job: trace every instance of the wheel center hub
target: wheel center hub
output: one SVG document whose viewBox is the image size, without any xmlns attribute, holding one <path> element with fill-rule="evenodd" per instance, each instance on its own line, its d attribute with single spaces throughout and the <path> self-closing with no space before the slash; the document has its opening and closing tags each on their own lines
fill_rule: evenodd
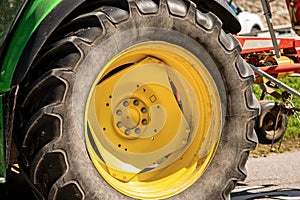
<svg viewBox="0 0 300 200">
<path fill-rule="evenodd" d="M 124 114 L 121 119 L 124 124 L 124 126 L 131 129 L 137 126 L 138 126 L 138 124 L 140 120 L 140 116 L 138 112 L 135 108 L 129 108 L 128 113 Z"/>
<path fill-rule="evenodd" d="M 150 118 L 147 107 L 143 101 L 137 98 L 133 98 L 127 99 L 126 98 L 118 104 L 115 110 L 115 117 L 114 115 L 115 127 L 116 131 L 123 137 L 133 139 L 139 138 L 144 130 L 148 124 L 150 120 Z"/>
</svg>

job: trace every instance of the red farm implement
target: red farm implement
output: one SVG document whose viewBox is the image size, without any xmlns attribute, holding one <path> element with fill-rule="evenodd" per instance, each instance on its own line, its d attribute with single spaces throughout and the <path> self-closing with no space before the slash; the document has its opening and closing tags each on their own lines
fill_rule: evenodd
<svg viewBox="0 0 300 200">
<path fill-rule="evenodd" d="M 277 51 L 278 57 L 275 51 L 276 51 L 271 38 L 261 37 L 249 37 L 237 36 L 237 38 L 241 44 L 243 50 L 242 50 L 241 54 L 244 59 L 251 67 L 254 70 L 256 77 L 255 83 L 259 85 L 262 90 L 261 97 L 260 95 L 261 114 L 256 124 L 256 130 L 260 144 L 273 144 L 276 142 L 281 142 L 287 127 L 289 117 L 293 115 L 298 119 L 297 111 L 299 111 L 299 108 L 295 108 L 291 98 L 294 96 L 300 98 L 300 93 L 294 89 L 280 81 L 281 78 L 292 77 L 298 77 L 300 72 L 300 39 L 296 37 L 290 38 L 276 38 Z M 265 96 L 267 93 L 276 99 L 276 101 L 270 100 L 265 100 Z M 283 90 L 276 90 L 276 88 L 280 88 Z"/>
<path fill-rule="evenodd" d="M 295 107 L 292 100 L 293 97 L 300 98 L 300 93 L 288 85 L 283 83 L 280 79 L 288 77 L 300 77 L 300 39 L 298 36 L 290 37 L 276 37 L 271 19 L 272 15 L 270 4 L 271 0 L 261 0 L 263 11 L 269 31 L 270 37 L 258 37 L 236 36 L 242 47 L 241 55 L 253 70 L 256 76 L 255 84 L 259 85 L 262 91 L 260 96 L 261 114 L 258 118 L 255 127 L 259 142 L 263 144 L 272 144 L 272 149 L 274 143 L 281 142 L 286 130 L 289 118 L 289 117 L 293 115 L 300 121 L 297 113 L 300 109 Z M 288 8 L 291 20 L 291 27 L 299 36 L 300 30 L 300 0 L 286 0 L 287 8 Z M 266 94 L 272 95 L 273 100 L 265 100 Z"/>
</svg>

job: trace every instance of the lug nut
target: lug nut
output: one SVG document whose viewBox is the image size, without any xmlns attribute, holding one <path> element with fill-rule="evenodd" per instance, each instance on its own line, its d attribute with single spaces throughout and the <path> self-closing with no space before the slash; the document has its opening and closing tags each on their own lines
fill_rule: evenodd
<svg viewBox="0 0 300 200">
<path fill-rule="evenodd" d="M 129 135 L 130 133 L 130 129 L 126 129 L 125 132 L 126 135 Z"/>
<path fill-rule="evenodd" d="M 147 125 L 148 123 L 146 119 L 143 119 L 142 122 L 143 125 Z"/>
<path fill-rule="evenodd" d="M 124 101 L 123 104 L 124 107 L 128 107 L 129 106 L 129 102 L 128 101 Z"/>
<path fill-rule="evenodd" d="M 118 128 L 121 128 L 123 126 L 122 122 L 118 122 L 117 125 Z"/>
<path fill-rule="evenodd" d="M 140 128 L 136 128 L 135 131 L 136 134 L 140 134 L 141 131 Z"/>
<path fill-rule="evenodd" d="M 147 111 L 147 110 L 144 106 L 142 109 L 141 107 L 141 112 L 144 113 L 148 112 Z"/>
<path fill-rule="evenodd" d="M 117 110 L 116 113 L 119 117 L 120 116 L 122 115 L 122 111 L 121 110 Z"/>
<path fill-rule="evenodd" d="M 139 101 L 138 100 L 134 100 L 133 104 L 136 106 L 140 105 L 139 104 Z"/>
</svg>

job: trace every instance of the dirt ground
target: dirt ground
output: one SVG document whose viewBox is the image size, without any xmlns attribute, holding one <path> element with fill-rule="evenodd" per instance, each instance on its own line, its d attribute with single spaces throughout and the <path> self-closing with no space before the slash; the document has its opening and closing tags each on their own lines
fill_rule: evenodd
<svg viewBox="0 0 300 200">
<path fill-rule="evenodd" d="M 283 138 L 282 143 L 278 142 L 274 144 L 272 149 L 272 145 L 265 145 L 259 144 L 255 150 L 251 151 L 250 156 L 251 157 L 264 157 L 270 154 L 282 153 L 292 151 L 300 151 L 300 135 L 296 136 L 292 136 Z"/>
</svg>

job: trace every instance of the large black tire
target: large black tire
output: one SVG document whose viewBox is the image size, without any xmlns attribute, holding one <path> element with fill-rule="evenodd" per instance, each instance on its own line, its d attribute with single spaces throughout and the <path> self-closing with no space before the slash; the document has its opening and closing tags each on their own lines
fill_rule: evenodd
<svg viewBox="0 0 300 200">
<path fill-rule="evenodd" d="M 240 46 L 234 37 L 222 30 L 222 23 L 213 13 L 204 13 L 196 9 L 195 5 L 187 1 L 178 0 L 174 1 L 161 0 L 131 1 L 127 5 L 121 0 L 113 5 L 100 3 L 92 6 L 95 10 L 91 11 L 91 7 L 86 6 L 84 10 L 86 12 L 66 22 L 60 28 L 40 53 L 39 58 L 31 68 L 20 87 L 18 100 L 20 112 L 20 124 L 17 141 L 24 155 L 23 165 L 32 182 L 47 199 L 126 199 L 130 196 L 136 198 L 160 198 L 171 197 L 175 199 L 228 199 L 231 191 L 239 180 L 245 179 L 246 175 L 245 165 L 250 151 L 256 147 L 257 141 L 253 128 L 260 107 L 251 91 L 251 84 L 254 79 L 252 72 L 239 54 Z M 87 120 L 90 97 L 97 86 L 136 63 L 136 59 L 130 63 L 131 56 L 127 56 L 128 63 L 121 62 L 116 68 L 119 59 L 116 55 L 126 55 L 127 51 L 140 52 L 131 47 L 150 48 L 147 59 L 154 59 L 150 64 L 158 66 L 169 64 L 164 52 L 171 54 L 170 63 L 177 63 L 176 58 L 186 58 L 178 52 L 184 52 L 203 66 L 186 65 L 191 69 L 185 69 L 186 64 L 182 62 L 183 69 L 173 67 L 178 71 L 183 70 L 183 75 L 195 79 L 189 83 L 196 93 L 189 93 L 191 100 L 183 99 L 180 109 L 183 113 L 190 105 L 183 101 L 198 100 L 203 88 L 210 95 L 202 96 L 209 104 L 204 105 L 202 109 L 209 109 L 209 114 L 191 107 L 192 112 L 185 117 L 192 120 L 193 125 L 206 124 L 210 127 L 220 127 L 209 134 L 205 132 L 203 138 L 195 133 L 194 137 L 200 137 L 202 142 L 194 153 L 197 159 L 209 153 L 209 159 L 201 164 L 198 159 L 196 164 L 203 168 L 194 175 L 197 179 L 190 181 L 194 176 L 188 176 L 189 184 L 180 189 L 165 186 L 164 190 L 171 189 L 175 191 L 156 196 L 161 191 L 157 188 L 153 190 L 150 197 L 125 191 L 114 183 L 119 184 L 118 179 L 103 178 L 107 173 L 100 171 L 110 167 L 108 163 L 104 168 L 100 167 L 106 164 L 97 149 L 97 141 L 87 127 Z M 108 115 L 100 115 L 100 120 L 114 121 Z M 175 94 L 181 87 L 177 85 L 171 88 Z M 201 101 L 194 101 L 195 107 L 201 108 Z M 167 173 L 168 167 L 158 170 L 162 173 Z M 206 121 L 197 112 L 209 117 Z M 176 102 L 180 104 L 180 98 L 175 96 Z M 96 165 L 98 157 L 102 165 Z M 176 162 L 184 157 L 185 151 Z M 176 168 L 169 162 L 170 169 Z M 122 153 L 126 156 L 127 147 Z M 106 96 L 103 101 L 110 102 Z M 134 136 L 130 141 L 139 138 Z M 105 103 L 108 108 L 111 103 Z M 197 79 L 202 76 L 203 80 Z"/>
</svg>

